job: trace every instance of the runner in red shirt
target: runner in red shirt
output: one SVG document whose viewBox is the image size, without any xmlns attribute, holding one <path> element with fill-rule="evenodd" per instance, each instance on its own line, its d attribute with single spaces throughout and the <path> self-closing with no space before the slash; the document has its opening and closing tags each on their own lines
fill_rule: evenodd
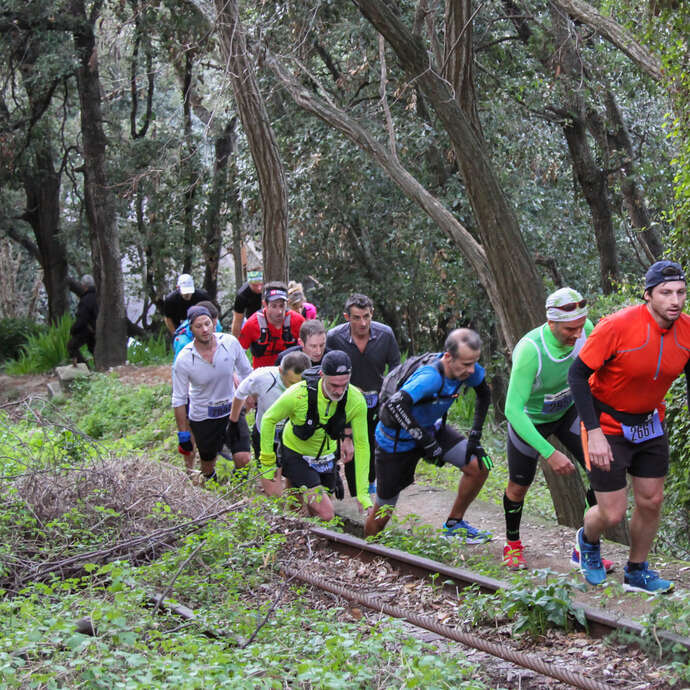
<svg viewBox="0 0 690 690">
<path fill-rule="evenodd" d="M 588 472 L 598 502 L 585 513 L 584 526 L 578 531 L 576 541 L 581 553 L 581 570 L 589 584 L 601 584 L 606 578 L 599 551 L 599 539 L 604 530 L 617 524 L 624 518 L 627 507 L 627 474 L 631 474 L 635 505 L 630 524 L 631 543 L 628 563 L 625 569 L 624 587 L 627 591 L 668 592 L 674 585 L 649 568 L 646 560 L 657 530 L 663 499 L 663 487 L 668 468 L 668 441 L 662 424 L 665 409 L 663 399 L 674 379 L 684 370 L 687 379 L 690 373 L 690 317 L 682 313 L 686 298 L 686 278 L 680 265 L 670 261 L 658 261 L 646 273 L 644 297 L 646 304 L 627 308 L 603 319 L 593 330 L 569 371 L 569 383 L 582 423 L 584 452 L 589 461 Z"/>
<path fill-rule="evenodd" d="M 252 365 L 254 369 L 264 366 L 273 366 L 279 354 L 288 348 L 298 344 L 299 331 L 304 319 L 301 315 L 287 308 L 287 287 L 283 282 L 268 282 L 264 287 L 262 309 L 256 312 L 247 320 L 242 328 L 239 338 L 240 343 L 244 349 L 251 349 L 252 355 Z"/>
</svg>

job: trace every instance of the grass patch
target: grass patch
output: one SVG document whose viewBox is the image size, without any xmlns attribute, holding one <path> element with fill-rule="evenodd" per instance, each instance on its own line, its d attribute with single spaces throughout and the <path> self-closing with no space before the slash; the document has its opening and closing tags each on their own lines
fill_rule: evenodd
<svg viewBox="0 0 690 690">
<path fill-rule="evenodd" d="M 170 350 L 165 332 L 161 331 L 159 333 L 142 340 L 130 338 L 128 342 L 127 355 L 127 361 L 131 364 L 142 366 L 164 364 L 170 362 L 171 356 Z"/>
</svg>

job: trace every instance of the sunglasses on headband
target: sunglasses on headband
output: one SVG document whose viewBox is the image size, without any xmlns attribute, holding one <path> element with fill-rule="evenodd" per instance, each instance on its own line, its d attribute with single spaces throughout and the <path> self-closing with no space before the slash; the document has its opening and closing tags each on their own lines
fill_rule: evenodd
<svg viewBox="0 0 690 690">
<path fill-rule="evenodd" d="M 679 271 L 678 268 L 671 266 L 667 266 L 661 270 L 661 275 L 665 277 L 678 276 L 680 280 L 684 280 L 684 277 L 682 271 Z"/>
<path fill-rule="evenodd" d="M 577 302 L 568 303 L 563 305 L 558 305 L 560 306 L 555 305 L 552 307 L 565 312 L 571 312 L 578 308 L 584 308 L 587 304 L 587 299 L 582 299 L 581 301 Z"/>
</svg>

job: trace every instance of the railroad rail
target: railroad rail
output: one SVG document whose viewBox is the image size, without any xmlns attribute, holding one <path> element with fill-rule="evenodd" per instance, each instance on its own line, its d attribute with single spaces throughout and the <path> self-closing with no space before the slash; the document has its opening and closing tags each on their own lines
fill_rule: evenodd
<svg viewBox="0 0 690 690">
<path fill-rule="evenodd" d="M 588 676 L 548 662 L 536 655 L 517 651 L 508 646 L 489 641 L 482 637 L 440 623 L 436 620 L 385 602 L 373 596 L 361 593 L 334 583 L 311 572 L 285 566 L 281 569 L 290 579 L 296 579 L 337 595 L 349 601 L 403 620 L 452 640 L 573 686 L 587 690 L 601 690 L 612 687 Z M 309 532 L 315 537 L 325 540 L 332 549 L 344 555 L 366 562 L 379 558 L 388 562 L 396 571 L 438 583 L 443 581 L 443 587 L 454 593 L 459 589 L 475 586 L 485 593 L 492 593 L 508 587 L 507 583 L 497 579 L 484 576 L 467 569 L 454 567 L 402 551 L 367 542 L 356 537 L 314 526 Z M 597 639 L 616 631 L 624 631 L 636 638 L 641 637 L 645 631 L 643 627 L 631 619 L 589 606 L 574 604 L 583 612 L 587 622 L 587 633 Z M 671 632 L 658 630 L 654 631 L 659 641 L 682 646 L 690 652 L 690 639 Z"/>
<path fill-rule="evenodd" d="M 366 561 L 381 558 L 389 562 L 399 571 L 438 582 L 441 575 L 445 587 L 452 591 L 458 588 L 463 589 L 474 585 L 486 593 L 492 593 L 510 586 L 505 582 L 497 579 L 484 576 L 467 569 L 454 567 L 406 552 L 371 543 L 353 536 L 314 526 L 310 533 L 323 539 L 330 543 L 331 547 L 341 553 Z M 576 607 L 582 610 L 586 618 L 589 634 L 595 638 L 600 638 L 617 631 L 625 632 L 640 638 L 645 631 L 642 625 L 624 616 L 617 616 L 607 611 L 579 603 Z M 657 630 L 656 634 L 659 640 L 675 645 L 681 645 L 690 651 L 690 639 L 667 631 Z"/>
</svg>

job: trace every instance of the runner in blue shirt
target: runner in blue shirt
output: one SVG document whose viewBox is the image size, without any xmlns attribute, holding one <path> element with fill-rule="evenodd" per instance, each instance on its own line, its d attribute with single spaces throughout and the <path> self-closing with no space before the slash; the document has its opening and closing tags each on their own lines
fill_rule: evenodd
<svg viewBox="0 0 690 690">
<path fill-rule="evenodd" d="M 484 369 L 478 363 L 481 350 L 481 339 L 476 332 L 465 328 L 452 331 L 446 340 L 445 351 L 428 364 L 419 367 L 382 406 L 376 432 L 376 473 L 377 487 L 375 507 L 368 517 L 364 532 L 368 536 L 376 534 L 385 527 L 402 490 L 413 483 L 415 470 L 419 459 L 424 458 L 435 464 L 451 463 L 462 471 L 455 502 L 443 527 L 445 536 L 458 536 L 468 543 L 480 543 L 490 539 L 492 535 L 474 528 L 464 520 L 465 512 L 484 484 L 491 466 L 491 460 L 479 444 L 483 425 L 490 402 L 490 390 L 486 382 Z M 473 388 L 477 396 L 473 425 L 468 438 L 446 423 L 446 412 L 465 388 Z"/>
</svg>

